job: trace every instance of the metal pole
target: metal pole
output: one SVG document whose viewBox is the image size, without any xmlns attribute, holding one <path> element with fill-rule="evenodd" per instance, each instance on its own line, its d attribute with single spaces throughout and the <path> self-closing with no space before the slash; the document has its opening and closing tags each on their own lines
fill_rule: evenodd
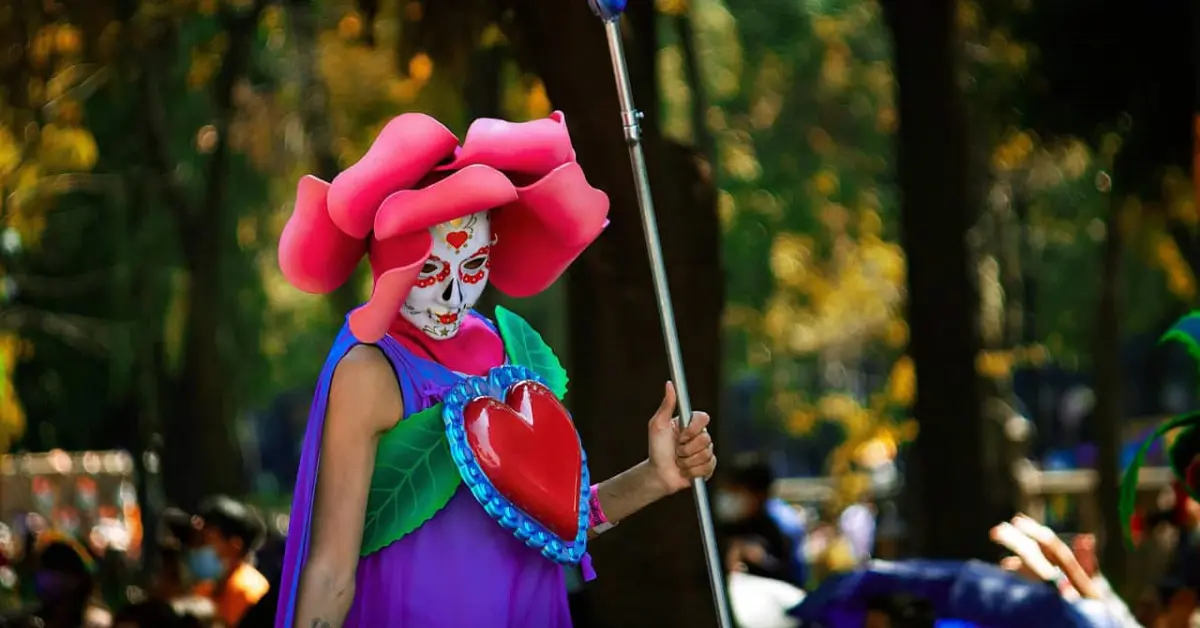
<svg viewBox="0 0 1200 628">
<path fill-rule="evenodd" d="M 692 410 L 663 256 L 648 174 L 642 148 L 640 121 L 643 116 L 634 105 L 620 29 L 620 14 L 624 9 L 626 0 L 589 0 L 593 10 L 603 20 L 621 109 L 621 120 L 629 152 L 663 334 L 667 350 L 670 372 L 676 390 L 681 426 L 686 427 L 691 420 Z M 720 628 L 734 628 L 727 598 L 722 562 L 720 558 L 706 485 L 702 478 L 693 480 L 693 492 L 706 559 L 707 570 Z"/>
</svg>

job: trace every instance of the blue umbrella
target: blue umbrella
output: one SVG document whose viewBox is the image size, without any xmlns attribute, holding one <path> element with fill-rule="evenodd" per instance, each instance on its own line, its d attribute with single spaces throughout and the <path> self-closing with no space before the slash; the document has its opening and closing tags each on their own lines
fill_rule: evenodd
<svg viewBox="0 0 1200 628">
<path fill-rule="evenodd" d="M 895 562 L 873 561 L 856 571 L 831 578 L 789 612 L 792 616 L 801 620 L 803 626 L 814 628 L 857 628 L 863 626 L 869 603 L 874 600 L 894 596 L 908 596 L 928 603 L 938 619 L 937 628 L 1025 628 L 1029 626 L 1053 626 L 1057 628 L 1097 628 L 1094 624 L 1062 597 L 1057 590 L 1046 584 L 1033 582 L 992 565 L 976 561 L 963 562 L 953 561 L 912 560 Z"/>
</svg>

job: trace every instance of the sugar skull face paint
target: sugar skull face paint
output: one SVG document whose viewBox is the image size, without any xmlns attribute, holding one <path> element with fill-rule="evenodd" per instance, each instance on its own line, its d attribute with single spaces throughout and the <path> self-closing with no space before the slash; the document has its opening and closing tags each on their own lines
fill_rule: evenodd
<svg viewBox="0 0 1200 628">
<path fill-rule="evenodd" d="M 441 339 L 453 337 L 458 331 L 469 310 L 476 304 L 488 282 L 491 246 L 495 243 L 491 232 L 489 216 L 485 211 L 464 218 L 437 225 L 431 229 L 433 248 L 405 302 L 401 308 L 401 315 L 432 338 Z"/>
</svg>

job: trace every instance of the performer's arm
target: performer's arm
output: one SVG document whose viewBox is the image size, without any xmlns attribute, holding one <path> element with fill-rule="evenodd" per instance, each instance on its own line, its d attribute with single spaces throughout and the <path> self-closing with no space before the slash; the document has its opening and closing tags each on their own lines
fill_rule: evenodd
<svg viewBox="0 0 1200 628">
<path fill-rule="evenodd" d="M 365 510 L 379 435 L 394 426 L 403 411 L 401 395 L 389 362 L 376 347 L 361 345 L 352 349 L 340 362 L 333 377 L 323 435 L 316 496 L 312 516 L 312 541 L 300 582 L 295 628 L 339 628 L 343 623 L 354 596 L 355 576 L 362 538 Z"/>
<path fill-rule="evenodd" d="M 687 428 L 680 430 L 672 419 L 676 400 L 674 387 L 668 383 L 661 405 L 649 422 L 649 458 L 626 471 L 594 487 L 592 502 L 593 524 L 588 536 L 593 537 L 659 499 L 689 487 L 694 478 L 710 478 L 715 469 L 716 462 L 711 439 L 706 428 L 711 418 L 704 412 L 695 412 Z"/>
<path fill-rule="evenodd" d="M 607 523 L 615 524 L 660 499 L 672 493 L 657 477 L 657 474 L 648 460 L 643 462 L 595 486 L 592 508 L 596 511 L 597 503 Z M 593 526 L 588 536 L 594 537 L 608 528 Z"/>
</svg>

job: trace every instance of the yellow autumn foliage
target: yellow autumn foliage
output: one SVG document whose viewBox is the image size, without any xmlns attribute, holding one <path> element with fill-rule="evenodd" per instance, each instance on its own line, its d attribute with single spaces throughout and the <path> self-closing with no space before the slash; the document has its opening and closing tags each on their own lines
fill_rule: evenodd
<svg viewBox="0 0 1200 628">
<path fill-rule="evenodd" d="M 4 211 L 4 227 L 14 229 L 28 246 L 37 243 L 45 223 L 45 214 L 52 201 L 52 182 L 57 175 L 86 172 L 93 168 L 98 158 L 98 147 L 90 131 L 80 126 L 60 126 L 50 122 L 40 129 L 31 123 L 26 128 L 22 140 L 6 126 L 0 125 L 0 188 L 8 193 L 1 201 Z"/>
<path fill-rule="evenodd" d="M 78 127 L 60 127 L 54 124 L 48 124 L 42 130 L 41 139 L 39 143 L 37 159 L 42 164 L 50 166 L 51 170 L 67 172 L 72 171 L 88 171 L 94 166 L 98 158 L 98 148 L 94 138 L 89 130 Z"/>
<path fill-rule="evenodd" d="M 1176 296 L 1186 302 L 1192 300 L 1196 293 L 1196 282 L 1190 267 L 1182 255 L 1174 238 L 1164 230 L 1159 229 L 1151 235 L 1152 241 L 1153 262 L 1164 272 L 1168 289 Z"/>
<path fill-rule="evenodd" d="M 670 16 L 682 16 L 686 14 L 689 8 L 689 4 L 688 0 L 656 0 L 655 3 L 656 10 L 660 13 Z"/>
<path fill-rule="evenodd" d="M 763 50 L 754 68 L 744 66 L 736 35 L 730 37 L 728 3 L 696 2 L 693 9 L 698 33 L 709 32 L 712 40 L 700 52 L 710 97 L 720 100 L 742 87 L 746 111 L 712 106 L 707 113 L 707 125 L 717 138 L 717 160 L 724 182 L 717 204 L 722 226 L 729 231 L 751 220 L 768 228 L 765 257 L 773 279 L 772 289 L 760 306 L 728 308 L 724 323 L 747 334 L 747 365 L 765 370 L 773 385 L 769 407 L 792 434 L 805 434 L 821 423 L 835 423 L 844 430 L 845 440 L 828 461 L 832 473 L 852 485 L 858 464 L 892 452 L 905 434 L 893 417 L 909 395 L 875 394 L 870 404 L 834 386 L 829 394 L 809 399 L 790 373 L 796 363 L 827 365 L 834 371 L 847 367 L 863 353 L 900 355 L 909 339 L 902 313 L 906 275 L 904 255 L 884 217 L 885 203 L 880 200 L 884 177 L 873 181 L 867 172 L 884 172 L 886 158 L 864 148 L 858 138 L 847 137 L 847 124 L 811 124 L 803 136 L 805 156 L 779 155 L 784 164 L 761 164 L 756 142 L 788 119 L 795 82 L 813 78 L 801 76 L 795 57 L 776 50 Z M 881 28 L 882 16 L 876 3 L 866 1 L 839 11 L 814 10 L 810 21 L 816 78 L 813 94 L 820 108 L 850 100 L 851 115 L 864 121 L 859 127 L 876 128 L 881 142 L 899 124 L 894 102 L 895 80 L 888 63 L 856 54 L 864 31 Z M 778 189 L 760 182 L 769 166 L 774 187 L 783 171 L 797 178 L 798 186 Z M 796 214 L 808 212 L 815 224 L 799 229 Z M 915 389 L 914 381 L 886 385 L 885 390 Z M 892 377 L 904 379 L 902 366 Z"/>
<path fill-rule="evenodd" d="M 1017 131 L 1010 134 L 993 149 L 992 160 L 992 168 L 998 172 L 1006 172 L 1015 170 L 1025 167 L 1035 147 L 1035 139 L 1026 131 Z"/>
<path fill-rule="evenodd" d="M 888 382 L 887 393 L 891 402 L 903 406 L 908 406 L 912 404 L 915 398 L 916 390 L 916 382 L 915 367 L 910 357 L 906 355 L 898 359 L 893 366 Z"/>
<path fill-rule="evenodd" d="M 843 235 L 836 238 L 830 259 L 822 259 L 815 253 L 812 237 L 781 232 L 772 243 L 770 262 L 778 287 L 800 298 L 777 294 L 770 300 L 766 309 L 764 330 L 780 351 L 802 355 L 873 340 L 883 340 L 898 348 L 908 339 L 900 318 L 905 276 L 904 257 L 899 245 L 870 234 L 854 238 Z M 838 232 L 845 229 L 851 212 L 843 206 L 831 206 L 827 220 Z M 878 216 L 857 221 L 870 225 L 878 221 Z"/>
<path fill-rule="evenodd" d="M 12 379 L 12 374 L 23 345 L 21 339 L 13 334 L 0 334 L 0 452 L 6 452 L 11 445 L 24 432 L 26 421 L 24 411 L 17 397 Z"/>
<path fill-rule="evenodd" d="M 15 171 L 22 161 L 22 153 L 21 148 L 11 130 L 6 126 L 0 124 L 0 177 L 6 177 Z"/>
<path fill-rule="evenodd" d="M 30 68 L 24 100 L 0 95 L 0 214 L 3 218 L 0 230 L 16 233 L 23 247 L 36 246 L 45 227 L 47 212 L 51 210 L 58 194 L 73 188 L 72 181 L 92 170 L 99 158 L 99 150 L 93 134 L 82 123 L 82 108 L 74 89 L 97 72 L 95 68 L 79 62 L 84 46 L 80 29 L 66 21 L 38 27 L 28 41 Z M 24 348 L 24 341 L 12 330 L 0 330 L 0 452 L 6 451 L 25 429 L 25 415 L 12 381 L 13 371 Z M 12 102 L 25 102 L 24 108 L 15 107 Z"/>
</svg>

